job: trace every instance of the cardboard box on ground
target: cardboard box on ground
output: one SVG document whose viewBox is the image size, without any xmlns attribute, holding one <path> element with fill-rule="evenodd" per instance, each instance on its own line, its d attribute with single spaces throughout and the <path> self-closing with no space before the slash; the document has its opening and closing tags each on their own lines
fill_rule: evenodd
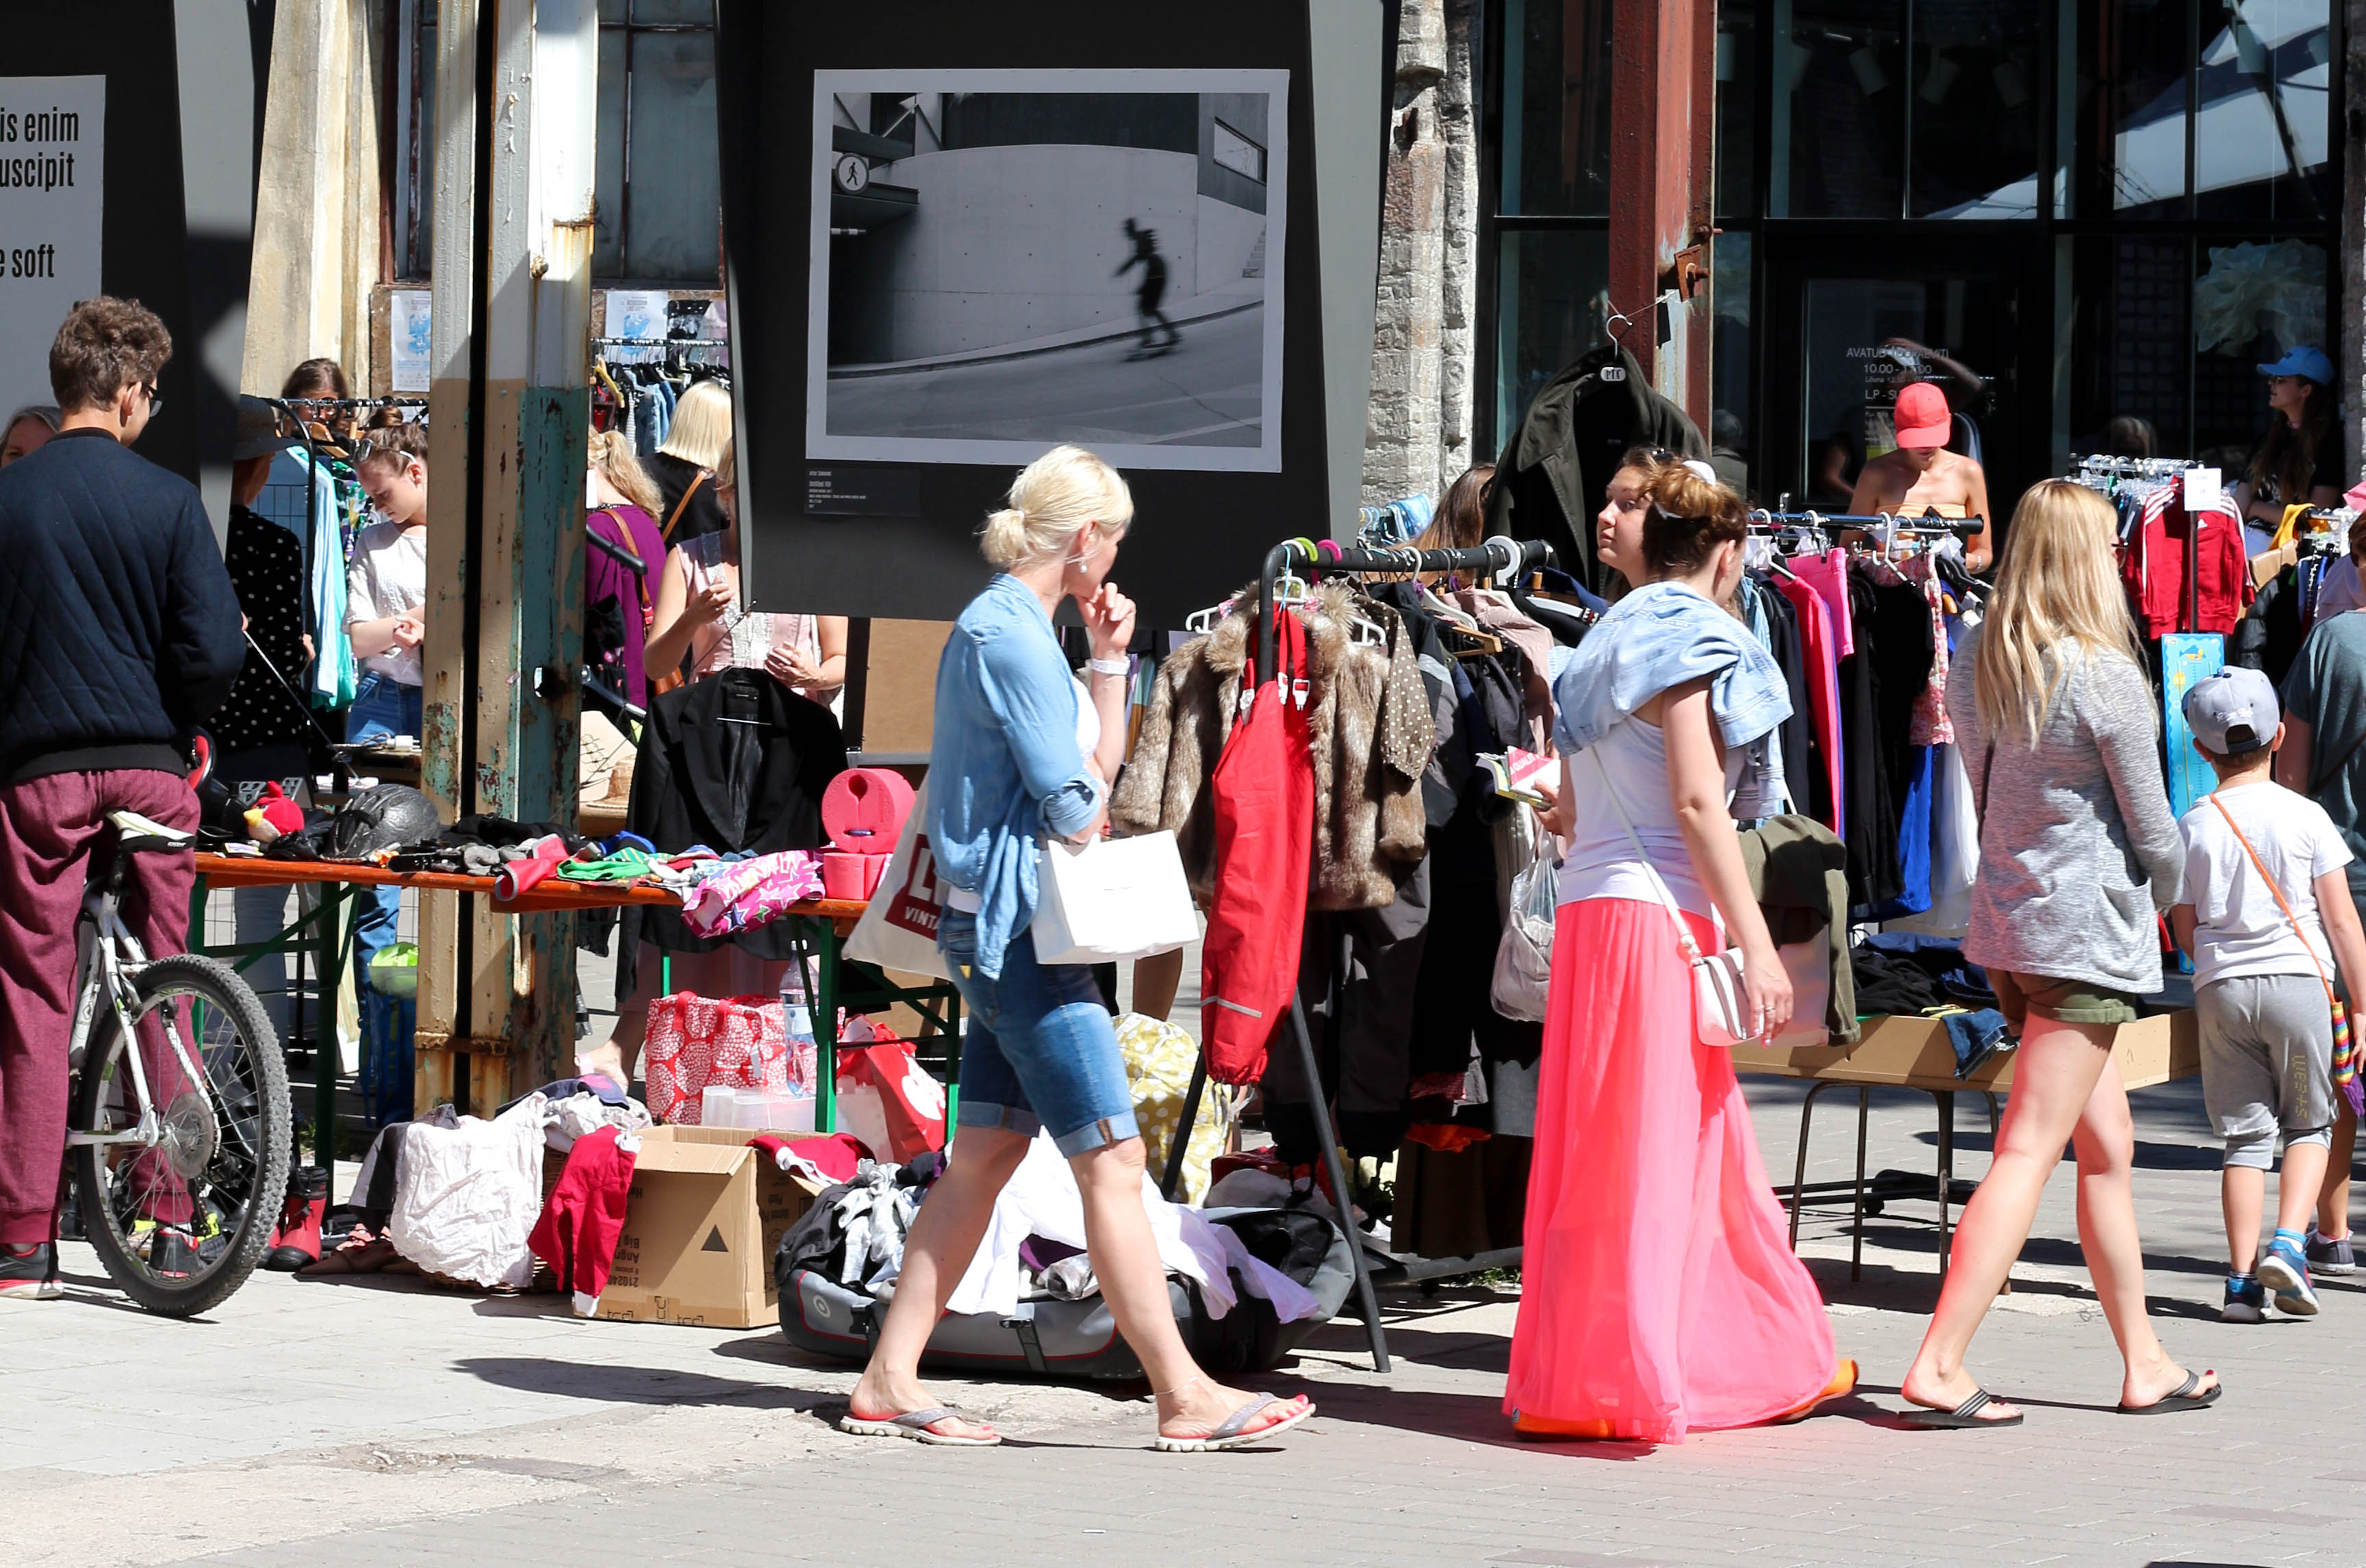
<svg viewBox="0 0 2366 1568">
<path fill-rule="evenodd" d="M 598 1319 L 752 1328 L 778 1321 L 772 1259 L 783 1233 L 809 1207 L 814 1193 L 747 1145 L 751 1134 L 743 1129 L 667 1125 L 644 1130 L 610 1282 L 599 1301 Z"/>
</svg>

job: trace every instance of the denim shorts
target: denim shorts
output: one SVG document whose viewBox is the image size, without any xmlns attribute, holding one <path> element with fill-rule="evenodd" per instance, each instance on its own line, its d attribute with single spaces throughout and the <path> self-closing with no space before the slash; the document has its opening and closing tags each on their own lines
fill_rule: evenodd
<svg viewBox="0 0 2366 1568">
<path fill-rule="evenodd" d="M 1062 1156 L 1070 1158 L 1138 1136 L 1129 1078 L 1110 1015 L 1087 966 L 1039 965 L 1031 932 L 1022 929 L 1007 945 L 998 978 L 987 979 L 975 972 L 976 916 L 947 909 L 941 923 L 939 945 L 971 1015 L 961 1052 L 959 1127 L 995 1127 L 1030 1137 L 1048 1128 Z"/>
</svg>

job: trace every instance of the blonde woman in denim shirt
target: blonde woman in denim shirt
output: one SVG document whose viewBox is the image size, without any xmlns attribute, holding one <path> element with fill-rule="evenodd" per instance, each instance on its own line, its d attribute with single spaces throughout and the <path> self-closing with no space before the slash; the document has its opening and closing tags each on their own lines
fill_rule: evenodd
<svg viewBox="0 0 2366 1568">
<path fill-rule="evenodd" d="M 1133 510 L 1123 479 L 1093 454 L 1063 445 L 1023 470 L 983 533 L 982 551 L 998 573 L 957 622 L 939 667 L 927 830 L 949 898 L 938 941 L 972 1014 L 963 1047 L 959 1127 L 948 1170 L 928 1194 L 907 1239 L 894 1300 L 842 1427 L 859 1434 L 979 1447 L 1001 1440 L 990 1425 L 941 1405 L 917 1378 L 929 1337 L 981 1241 L 998 1196 L 1039 1132 L 1048 1132 L 1070 1164 L 1082 1196 L 1087 1250 L 1104 1298 L 1156 1392 L 1158 1447 L 1206 1449 L 1261 1441 L 1307 1418 L 1313 1406 L 1228 1389 L 1204 1375 L 1182 1343 L 1143 1197 L 1144 1156 L 1121 1052 L 1088 968 L 1039 963 L 1029 927 L 1036 907 L 1038 844 L 1048 835 L 1083 843 L 1103 829 L 1109 784 L 1124 753 L 1127 662 L 1134 608 L 1107 579 Z M 1074 599 L 1092 638 L 1089 698 L 1080 693 L 1052 626 L 1062 599 Z"/>
</svg>

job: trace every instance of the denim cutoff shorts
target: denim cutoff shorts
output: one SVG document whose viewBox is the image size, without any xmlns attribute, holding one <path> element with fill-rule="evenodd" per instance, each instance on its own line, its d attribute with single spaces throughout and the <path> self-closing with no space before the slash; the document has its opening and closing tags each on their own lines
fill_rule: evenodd
<svg viewBox="0 0 2366 1568">
<path fill-rule="evenodd" d="M 989 980 L 975 972 L 976 923 L 975 914 L 946 909 L 940 924 L 939 946 L 971 1015 L 961 1055 L 958 1126 L 999 1128 L 1030 1137 L 1048 1128 L 1062 1156 L 1070 1158 L 1138 1136 L 1128 1074 L 1110 1015 L 1087 966 L 1045 966 L 1037 961 L 1031 932 L 1021 929 L 1005 947 L 999 977 Z"/>
</svg>

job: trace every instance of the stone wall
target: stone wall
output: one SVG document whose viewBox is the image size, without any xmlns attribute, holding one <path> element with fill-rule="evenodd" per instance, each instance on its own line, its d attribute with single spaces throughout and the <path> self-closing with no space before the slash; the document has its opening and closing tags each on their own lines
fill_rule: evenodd
<svg viewBox="0 0 2366 1568">
<path fill-rule="evenodd" d="M 1363 488 L 1366 505 L 1410 495 L 1438 493 L 1471 464 L 1476 322 L 1478 154 L 1474 82 L 1477 49 L 1474 0 L 1402 0 L 1392 109 L 1388 141 L 1371 392 Z"/>
</svg>

